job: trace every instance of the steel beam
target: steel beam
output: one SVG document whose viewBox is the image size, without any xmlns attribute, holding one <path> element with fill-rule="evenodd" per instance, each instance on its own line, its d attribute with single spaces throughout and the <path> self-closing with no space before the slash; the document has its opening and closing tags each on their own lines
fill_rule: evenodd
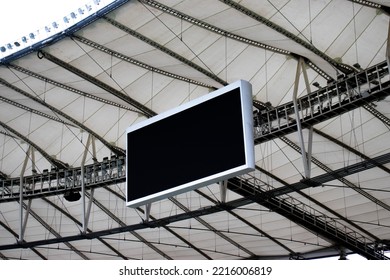
<svg viewBox="0 0 390 280">
<path fill-rule="evenodd" d="M 80 128 L 81 128 L 86 131 L 100 141 L 108 148 L 114 153 L 118 155 L 125 155 L 125 151 L 122 149 L 118 147 L 116 147 L 111 144 L 102 137 L 100 136 L 95 132 L 70 116 L 66 114 L 61 110 L 58 109 L 53 106 L 50 105 L 44 101 L 34 96 L 19 88 L 0 78 L 0 84 L 1 84 L 28 98 L 29 98 L 38 103 L 48 108 L 56 114 L 65 118 Z M 24 137 L 20 134 L 18 134 L 18 137 Z M 38 150 L 42 153 L 42 149 Z M 58 162 L 59 163 L 55 164 L 56 166 L 60 163 Z"/>
<path fill-rule="evenodd" d="M 100 44 L 78 35 L 73 35 L 71 38 L 80 42 L 96 49 L 109 55 L 113 56 L 129 63 L 150 71 L 169 77 L 173 79 L 182 81 L 193 84 L 199 86 L 209 88 L 213 88 L 212 86 L 189 78 L 163 70 L 152 66 L 130 57 L 116 51 L 108 48 Z"/>
<path fill-rule="evenodd" d="M 204 257 L 209 260 L 213 259 L 200 249 L 186 239 L 171 229 L 170 227 L 166 226 L 162 226 L 164 229 L 194 250 Z M 104 187 L 107 191 L 113 194 L 124 202 L 125 202 L 125 197 L 117 192 L 106 186 L 107 187 Z M 145 211 L 140 207 L 135 208 L 141 213 L 143 213 L 145 216 Z M 149 214 L 150 221 L 151 220 L 155 221 L 157 220 L 154 216 Z"/>
<path fill-rule="evenodd" d="M 363 106 L 369 103 L 381 100 L 390 95 L 390 82 L 387 78 L 389 74 L 389 70 L 386 61 L 385 61 L 356 74 L 348 76 L 325 87 L 301 97 L 297 101 L 300 107 L 299 109 L 302 115 L 301 124 L 306 127 L 317 124 L 336 116 Z M 290 117 L 294 112 L 294 102 L 290 102 L 276 107 L 261 109 L 258 116 L 263 121 L 255 129 L 255 144 L 259 144 L 266 141 L 289 134 L 297 131 L 297 124 L 295 120 Z"/>
<path fill-rule="evenodd" d="M 69 164 L 63 163 L 63 162 L 59 160 L 54 158 L 48 154 L 47 153 L 44 149 L 40 147 L 22 134 L 6 124 L 0 121 L 0 125 L 6 129 L 6 130 L 15 135 L 20 139 L 21 139 L 27 143 L 36 150 L 53 166 L 59 168 L 67 168 Z"/>
<path fill-rule="evenodd" d="M 244 252 L 250 256 L 255 256 L 255 254 L 248 249 L 242 246 L 238 243 L 236 242 L 232 239 L 220 232 L 208 223 L 201 218 L 199 217 L 194 217 L 196 220 L 208 229 L 231 244 Z M 187 213 L 191 212 L 191 211 L 177 200 L 173 197 L 168 199 L 182 210 Z"/>
<path fill-rule="evenodd" d="M 347 65 L 336 62 L 335 60 L 331 58 L 323 52 L 314 47 L 313 45 L 302 39 L 278 25 L 266 18 L 243 6 L 235 1 L 229 0 L 220 0 L 220 1 L 242 13 L 247 16 L 252 18 L 261 23 L 262 23 L 297 43 L 309 50 L 326 61 L 343 73 L 351 73 L 354 71 L 353 68 Z"/>
<path fill-rule="evenodd" d="M 40 57 L 44 58 L 71 72 L 97 86 L 103 89 L 112 94 L 118 98 L 133 106 L 142 112 L 148 117 L 156 116 L 156 113 L 151 110 L 147 107 L 131 98 L 126 94 L 102 82 L 96 78 L 79 69 L 60 59 L 48 53 L 49 52 L 39 51 Z"/>
<path fill-rule="evenodd" d="M 105 99 L 95 95 L 80 90 L 69 86 L 39 74 L 17 65 L 11 64 L 6 65 L 9 69 L 13 69 L 17 71 L 27 75 L 35 78 L 49 84 L 53 85 L 57 87 L 68 91 L 79 95 L 99 102 L 105 104 L 129 111 L 135 112 L 140 114 L 144 114 L 142 112 L 121 104 L 115 102 L 110 100 Z M 75 125 L 73 124 L 68 124 L 71 125 Z"/>
<path fill-rule="evenodd" d="M 291 254 L 295 255 L 299 253 L 295 252 L 287 246 L 282 243 L 275 238 L 268 234 L 264 231 L 255 225 L 251 223 L 244 218 L 243 218 L 232 210 L 227 207 L 225 211 L 236 218 L 240 221 L 245 224 L 259 233 L 263 236 L 269 239 L 276 244 Z M 216 205 L 220 205 L 223 209 L 225 202 L 227 201 L 220 203 L 212 198 L 201 191 L 199 190 L 195 190 L 195 192 L 212 202 Z M 227 188 L 228 180 L 227 182 L 226 180 L 226 190 Z"/>
<path fill-rule="evenodd" d="M 234 178 L 228 182 L 230 182 L 229 189 L 275 212 L 311 231 L 316 233 L 325 239 L 345 247 L 369 259 L 388 259 L 386 256 L 376 250 L 373 242 L 369 240 L 362 235 L 346 227 L 342 224 L 333 219 L 322 217 L 321 213 L 317 211 L 318 216 L 313 213 L 306 211 L 306 207 L 297 207 L 297 205 L 289 202 L 289 198 L 280 199 L 261 190 L 247 181 L 244 181 L 238 178 Z M 345 230 L 343 231 L 337 227 L 337 224 Z M 303 205 L 301 202 L 299 205 Z"/>
<path fill-rule="evenodd" d="M 105 16 L 104 19 L 111 24 L 119 29 L 140 40 L 146 43 L 167 54 L 181 62 L 191 67 L 201 73 L 212 79 L 218 83 L 224 86 L 228 84 L 228 83 L 213 73 L 209 71 L 204 69 L 195 63 L 178 54 L 156 42 L 154 40 L 150 39 L 143 35 L 120 23 L 109 17 Z"/>
</svg>

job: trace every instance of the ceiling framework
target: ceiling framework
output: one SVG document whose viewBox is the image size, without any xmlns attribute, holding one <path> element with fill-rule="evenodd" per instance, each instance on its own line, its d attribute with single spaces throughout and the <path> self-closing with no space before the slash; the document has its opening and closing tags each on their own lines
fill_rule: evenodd
<svg viewBox="0 0 390 280">
<path fill-rule="evenodd" d="M 389 137 L 390 117 L 388 107 L 390 88 L 388 61 L 389 8 L 381 1 L 352 1 L 332 0 L 315 2 L 302 0 L 273 3 L 269 1 L 199 1 L 195 7 L 191 1 L 135 1 L 120 1 L 104 13 L 44 44 L 36 45 L 1 61 L 0 74 L 0 253 L 1 259 L 309 259 L 355 252 L 368 259 L 388 259 L 390 218 L 390 190 L 387 183 L 390 175 Z M 228 180 L 226 185 L 214 184 L 155 203 L 150 207 L 126 208 L 125 203 L 125 131 L 128 126 L 206 94 L 238 79 L 248 80 L 253 85 L 253 99 L 256 171 Z M 69 193 L 81 195 L 79 200 L 70 198 Z M 311 172 L 305 171 L 305 162 Z"/>
</svg>

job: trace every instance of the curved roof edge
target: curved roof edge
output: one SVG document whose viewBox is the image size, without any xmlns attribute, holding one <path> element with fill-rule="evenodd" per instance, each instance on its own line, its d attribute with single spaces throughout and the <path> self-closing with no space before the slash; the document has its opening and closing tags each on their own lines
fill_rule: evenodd
<svg viewBox="0 0 390 280">
<path fill-rule="evenodd" d="M 32 52 L 37 51 L 58 41 L 68 36 L 73 34 L 79 30 L 92 23 L 100 18 L 105 15 L 118 8 L 131 0 L 117 0 L 108 4 L 89 16 L 62 31 L 59 32 L 36 43 L 21 49 L 11 54 L 0 59 L 0 64 L 6 64 L 12 61 L 22 57 Z M 2 48 L 6 48 L 3 45 Z"/>
</svg>

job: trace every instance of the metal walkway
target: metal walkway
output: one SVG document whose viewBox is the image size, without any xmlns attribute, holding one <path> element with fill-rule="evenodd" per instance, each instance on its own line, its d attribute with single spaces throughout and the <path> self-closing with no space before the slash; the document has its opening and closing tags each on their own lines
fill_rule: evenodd
<svg viewBox="0 0 390 280">
<path fill-rule="evenodd" d="M 272 195 L 269 191 L 265 191 L 260 188 L 265 182 L 255 183 L 259 182 L 255 177 L 243 180 L 237 177 L 229 180 L 228 188 L 233 191 L 281 215 L 302 226 L 324 238 L 336 243 L 335 245 L 341 245 L 369 259 L 389 259 L 381 251 L 376 248 L 376 242 L 361 234 L 335 219 L 305 204 L 289 195 L 285 195 L 278 197 Z"/>
<path fill-rule="evenodd" d="M 358 73 L 351 74 L 339 80 L 329 84 L 325 87 L 313 92 L 298 99 L 298 105 L 300 120 L 303 126 L 313 125 L 365 105 L 371 102 L 383 99 L 390 94 L 390 85 L 388 63 L 385 61 Z M 297 125 L 293 101 L 276 107 L 268 106 L 255 101 L 253 105 L 259 109 L 255 114 L 254 118 L 255 128 L 254 132 L 255 136 L 255 145 L 278 137 L 287 135 L 289 133 L 297 131 Z"/>
</svg>

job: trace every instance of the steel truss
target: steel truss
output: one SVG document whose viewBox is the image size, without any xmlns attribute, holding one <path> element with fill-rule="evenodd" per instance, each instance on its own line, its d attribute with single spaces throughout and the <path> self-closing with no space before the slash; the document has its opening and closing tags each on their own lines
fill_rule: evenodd
<svg viewBox="0 0 390 280">
<path fill-rule="evenodd" d="M 386 258 L 382 253 L 375 249 L 376 242 L 336 221 L 317 211 L 313 212 L 300 202 L 291 198 L 285 199 L 286 194 L 295 190 L 290 185 L 276 189 L 260 190 L 257 184 L 249 184 L 250 180 L 244 180 L 240 178 L 233 178 L 227 183 L 228 188 L 244 196 L 242 200 L 224 203 L 198 211 L 190 211 L 177 217 L 169 217 L 146 222 L 141 226 L 127 227 L 92 233 L 84 233 L 78 237 L 60 237 L 50 241 L 41 241 L 45 244 L 61 242 L 101 236 L 118 232 L 141 229 L 146 227 L 163 226 L 177 220 L 197 217 L 225 210 L 231 210 L 237 207 L 255 202 L 260 204 L 280 214 L 330 240 L 362 255 L 370 259 L 382 259 Z M 81 190 L 82 186 L 87 189 L 125 182 L 125 156 L 115 156 L 104 158 L 102 162 L 96 162 L 81 168 L 65 169 L 53 167 L 50 171 L 45 169 L 42 174 L 37 174 L 15 178 L 5 178 L 1 180 L 0 191 L 0 202 L 30 199 L 64 193 L 69 190 Z M 339 114 L 367 104 L 373 101 L 382 99 L 390 94 L 389 81 L 384 81 L 384 77 L 388 75 L 387 63 L 383 62 L 357 74 L 350 75 L 341 80 L 331 84 L 324 88 L 298 99 L 298 106 L 300 119 L 303 125 L 311 125 L 328 119 Z M 255 145 L 276 137 L 280 137 L 297 130 L 296 121 L 289 116 L 295 114 L 293 102 L 274 108 L 263 107 L 255 117 Z M 390 162 L 390 155 L 386 154 L 373 159 L 369 159 L 349 167 L 338 170 L 297 183 L 296 187 L 300 190 L 305 188 L 318 186 L 322 183 L 343 177 Z M 28 242 L 6 246 L 1 246 L 0 249 L 11 247 L 36 246 Z M 20 191 L 21 183 L 23 187 L 22 198 Z"/>
</svg>

